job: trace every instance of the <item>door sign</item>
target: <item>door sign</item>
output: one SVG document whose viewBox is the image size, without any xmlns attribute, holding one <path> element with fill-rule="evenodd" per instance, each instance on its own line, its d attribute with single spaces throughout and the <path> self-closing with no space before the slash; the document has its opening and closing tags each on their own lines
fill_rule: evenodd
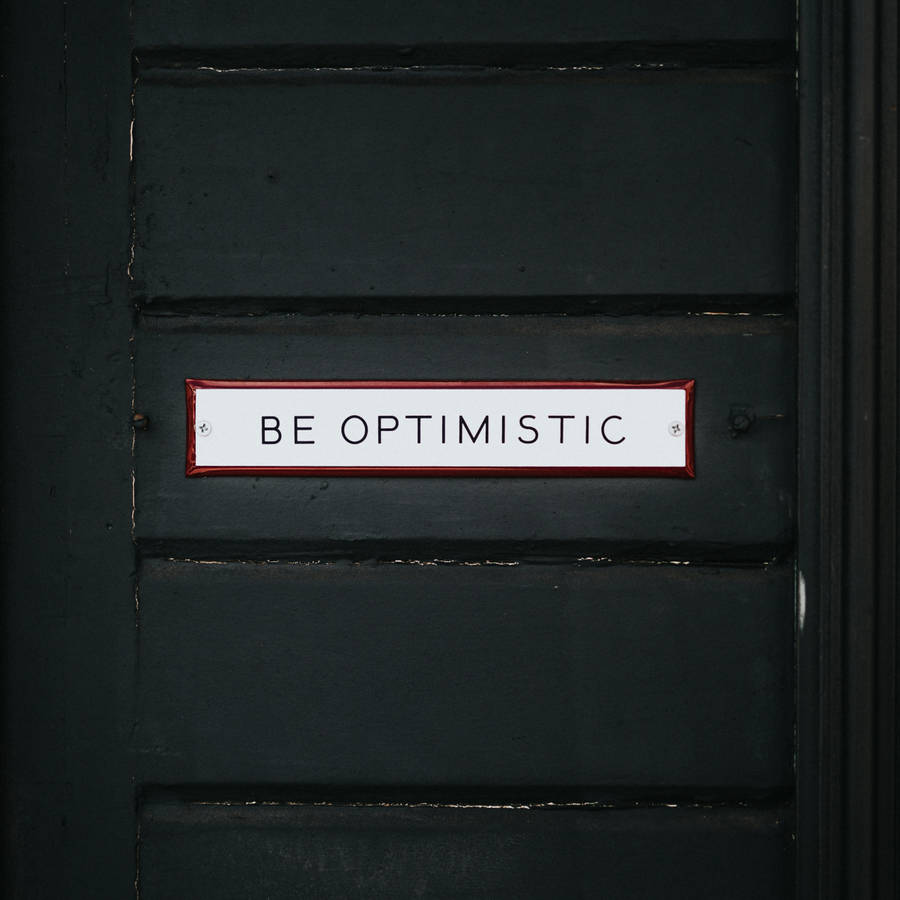
<svg viewBox="0 0 900 900">
<path fill-rule="evenodd" d="M 185 381 L 187 402 L 187 475 L 584 476 L 650 476 L 693 477 L 693 381 L 634 382 L 362 381 L 222 381 L 191 379 Z"/>
</svg>

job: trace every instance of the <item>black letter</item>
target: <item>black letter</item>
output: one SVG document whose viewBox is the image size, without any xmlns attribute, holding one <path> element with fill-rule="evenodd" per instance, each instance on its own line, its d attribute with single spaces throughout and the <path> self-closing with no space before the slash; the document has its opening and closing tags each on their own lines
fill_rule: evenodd
<svg viewBox="0 0 900 900">
<path fill-rule="evenodd" d="M 409 419 L 413 419 L 417 420 L 417 444 L 421 444 L 421 421 L 424 419 L 429 419 L 433 417 L 430 415 L 406 415 L 405 418 Z"/>
<path fill-rule="evenodd" d="M 361 416 L 355 415 L 351 415 L 344 420 L 341 426 L 341 433 L 345 441 L 352 444 L 360 444 L 367 438 L 368 432 L 368 427 L 366 421 Z M 358 419 L 363 425 L 364 430 L 361 438 L 354 441 L 347 437 L 345 429 L 347 424 L 352 419 Z"/>
<path fill-rule="evenodd" d="M 311 431 L 313 426 L 303 426 L 298 423 L 302 420 L 314 419 L 314 416 L 310 415 L 306 415 L 302 416 L 294 416 L 294 444 L 314 444 L 315 440 L 301 440 L 298 434 L 302 431 Z"/>
<path fill-rule="evenodd" d="M 459 437 L 458 441 L 461 445 L 463 441 L 463 429 L 469 436 L 473 444 L 476 443 L 481 431 L 484 430 L 485 434 L 485 444 L 488 444 L 488 426 L 489 418 L 486 414 L 474 435 L 473 435 L 468 426 L 463 416 L 459 414 Z"/>
<path fill-rule="evenodd" d="M 576 417 L 573 415 L 550 415 L 548 414 L 547 418 L 554 419 L 559 419 L 560 423 L 560 438 L 559 442 L 560 444 L 564 443 L 564 425 L 566 419 L 573 419 Z"/>
<path fill-rule="evenodd" d="M 526 425 L 524 419 L 533 419 L 537 418 L 533 415 L 522 415 L 519 420 L 519 424 L 520 428 L 529 430 L 535 433 L 532 439 L 528 440 L 518 437 L 519 442 L 526 444 L 532 444 L 538 440 L 539 434 L 537 429 L 530 425 Z"/>
<path fill-rule="evenodd" d="M 604 419 L 601 425 L 601 431 L 603 439 L 610 444 L 619 444 L 626 440 L 624 436 L 617 440 L 613 440 L 608 437 L 606 433 L 606 428 L 607 422 L 613 419 L 622 420 L 622 417 L 617 415 L 610 415 Z"/>
<path fill-rule="evenodd" d="M 378 443 L 382 444 L 382 432 L 391 431 L 397 430 L 399 423 L 398 419 L 396 417 L 389 415 L 379 415 L 377 428 L 378 434 Z M 382 420 L 387 420 L 389 419 L 393 421 L 393 427 L 386 427 L 382 425 Z"/>
<path fill-rule="evenodd" d="M 275 444 L 279 443 L 282 437 L 280 430 L 280 422 L 277 416 L 261 416 L 261 427 L 262 433 L 261 438 L 262 444 Z M 267 432 L 273 432 L 277 434 L 276 438 L 272 440 L 267 440 L 266 436 Z M 272 425 L 267 425 L 267 421 L 275 423 Z"/>
</svg>

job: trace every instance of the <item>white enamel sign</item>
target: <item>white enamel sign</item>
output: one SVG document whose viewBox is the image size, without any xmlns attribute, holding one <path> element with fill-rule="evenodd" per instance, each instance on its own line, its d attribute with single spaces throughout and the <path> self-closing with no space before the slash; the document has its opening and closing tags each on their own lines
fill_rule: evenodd
<svg viewBox="0 0 900 900">
<path fill-rule="evenodd" d="M 646 383 L 558 382 L 245 382 L 190 379 L 186 383 L 188 431 L 187 475 L 513 475 L 530 476 L 604 475 L 693 477 L 693 380 Z"/>
</svg>

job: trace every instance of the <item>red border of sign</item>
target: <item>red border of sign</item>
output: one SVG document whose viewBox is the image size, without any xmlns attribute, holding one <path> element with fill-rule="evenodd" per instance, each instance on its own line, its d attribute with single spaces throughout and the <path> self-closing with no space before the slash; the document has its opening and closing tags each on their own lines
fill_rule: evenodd
<svg viewBox="0 0 900 900">
<path fill-rule="evenodd" d="M 470 476 L 515 477 L 669 477 L 694 478 L 694 393 L 695 383 L 694 379 L 651 382 L 542 381 L 283 381 L 186 379 L 187 439 L 186 476 L 318 476 L 463 477 Z M 686 391 L 686 463 L 684 467 L 357 467 L 284 467 L 196 466 L 195 402 L 196 390 L 201 388 L 314 389 L 334 388 L 351 389 L 403 388 L 424 389 L 517 389 L 540 388 L 589 389 L 677 389 Z"/>
</svg>

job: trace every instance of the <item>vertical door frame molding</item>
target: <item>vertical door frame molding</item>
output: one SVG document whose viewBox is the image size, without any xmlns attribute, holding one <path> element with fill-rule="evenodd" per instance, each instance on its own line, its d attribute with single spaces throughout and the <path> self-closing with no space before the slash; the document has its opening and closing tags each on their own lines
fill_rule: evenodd
<svg viewBox="0 0 900 900">
<path fill-rule="evenodd" d="M 4 263 L 0 328 L 7 336 L 2 397 L 7 423 L 2 450 L 7 476 L 1 485 L 5 592 L 0 618 L 4 642 L 2 808 L 4 870 L 0 891 L 13 898 L 74 897 L 121 898 L 135 894 L 136 820 L 132 738 L 135 720 L 136 637 L 135 548 L 132 538 L 132 309 L 127 276 L 130 245 L 131 5 L 128 0 L 99 0 L 82 4 L 57 0 L 13 0 L 0 14 L 5 59 L 0 94 L 8 138 L 0 177 L 5 203 L 0 252 Z"/>
<path fill-rule="evenodd" d="M 797 733 L 798 885 L 802 898 L 894 898 L 898 891 L 897 715 L 898 711 L 897 589 L 898 347 L 897 295 L 897 0 L 833 0 L 821 4 L 801 2 L 799 20 L 799 317 L 800 321 L 798 575 L 798 728 Z"/>
</svg>

